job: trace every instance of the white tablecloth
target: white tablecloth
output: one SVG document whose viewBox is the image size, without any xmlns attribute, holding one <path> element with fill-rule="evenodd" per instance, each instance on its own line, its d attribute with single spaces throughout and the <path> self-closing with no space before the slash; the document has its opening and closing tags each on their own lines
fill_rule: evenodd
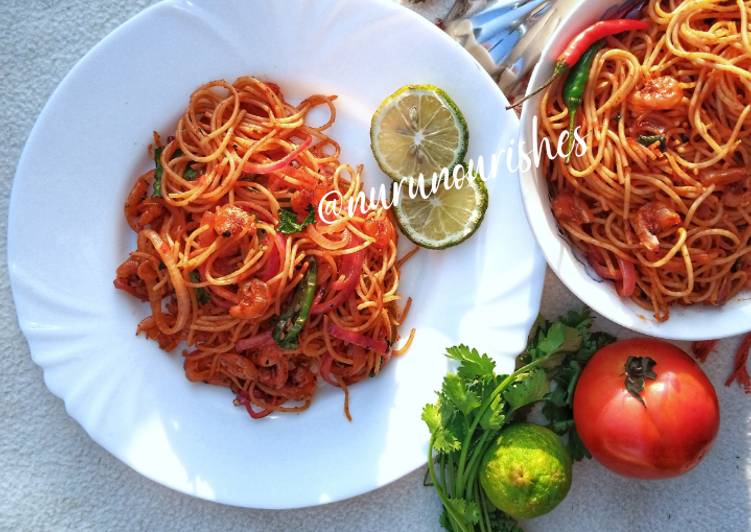
<svg viewBox="0 0 751 532">
<path fill-rule="evenodd" d="M 0 291 L 0 351 L 3 361 L 0 385 L 0 530 L 83 529 L 112 530 L 389 530 L 437 530 L 440 505 L 432 490 L 422 486 L 423 471 L 418 471 L 382 489 L 354 499 L 317 508 L 289 511 L 252 511 L 224 506 L 184 496 L 143 478 L 98 447 L 65 412 L 61 401 L 46 391 L 39 368 L 32 363 L 26 343 L 18 329 L 7 276 L 5 236 L 10 188 L 17 161 L 28 133 L 47 98 L 74 63 L 111 30 L 152 2 L 145 0 L 127 2 L 72 0 L 0 0 L 0 67 L 3 103 L 0 107 L 0 151 Z M 592 461 L 575 465 L 572 493 L 554 512 L 526 524 L 527 530 L 683 530 L 751 530 L 751 396 L 744 396 L 740 389 L 723 387 L 738 339 L 724 341 L 705 367 L 719 394 L 722 412 L 721 432 L 713 450 L 698 468 L 679 479 L 650 482 L 629 480 L 615 476 Z M 578 304 L 576 299 L 549 273 L 543 301 L 543 312 L 550 317 Z M 425 1 L 417 9 L 431 18 L 444 14 L 450 0 Z M 622 336 L 628 333 L 600 319 L 599 325 Z"/>
</svg>

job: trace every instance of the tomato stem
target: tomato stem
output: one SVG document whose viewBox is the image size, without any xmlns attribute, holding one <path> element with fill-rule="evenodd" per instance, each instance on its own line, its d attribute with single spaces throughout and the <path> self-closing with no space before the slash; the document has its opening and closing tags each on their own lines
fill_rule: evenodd
<svg viewBox="0 0 751 532">
<path fill-rule="evenodd" d="M 653 369 L 656 364 L 655 360 L 649 357 L 629 356 L 625 364 L 625 385 L 628 392 L 634 397 L 641 402 L 646 409 L 646 404 L 641 394 L 644 388 L 645 379 L 655 380 L 657 377 Z"/>
</svg>

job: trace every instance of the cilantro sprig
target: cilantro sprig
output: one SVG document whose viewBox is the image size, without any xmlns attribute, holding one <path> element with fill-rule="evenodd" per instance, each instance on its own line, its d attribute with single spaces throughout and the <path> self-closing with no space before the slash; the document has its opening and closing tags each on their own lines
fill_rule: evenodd
<svg viewBox="0 0 751 532">
<path fill-rule="evenodd" d="M 278 231 L 285 234 L 293 234 L 302 231 L 305 227 L 314 223 L 315 221 L 315 208 L 311 205 L 309 205 L 307 211 L 307 215 L 301 223 L 297 223 L 297 214 L 292 210 L 284 208 L 280 209 L 279 214 L 279 220 Z"/>
<path fill-rule="evenodd" d="M 195 290 L 196 298 L 199 305 L 204 305 L 210 302 L 211 298 L 208 292 L 205 288 L 201 287 L 196 287 Z M 201 282 L 200 273 L 196 270 L 192 270 L 189 275 L 191 282 L 196 283 Z"/>
<path fill-rule="evenodd" d="M 162 197 L 162 181 L 164 170 L 162 163 L 162 155 L 164 148 L 163 146 L 155 148 L 154 153 L 154 160 L 155 166 L 152 197 Z M 192 181 L 196 179 L 198 175 L 198 171 L 189 164 L 187 164 L 183 173 L 183 178 L 188 181 Z M 183 152 L 179 148 L 172 154 L 172 159 L 183 155 Z"/>
<path fill-rule="evenodd" d="M 591 456 L 582 443 L 574 426 L 572 406 L 575 388 L 584 366 L 598 350 L 616 339 L 606 332 L 590 331 L 593 319 L 589 308 L 576 311 L 571 311 L 554 322 L 539 321 L 533 330 L 527 350 L 518 357 L 519 362 L 524 363 L 546 354 L 540 350 L 540 346 L 549 349 L 557 344 L 563 347 L 558 351 L 565 354 L 557 360 L 551 359 L 552 364 L 546 364 L 546 375 L 551 384 L 551 390 L 545 395 L 541 412 L 548 422 L 548 427 L 561 436 L 565 437 L 569 451 L 573 459 L 577 461 Z"/>
<path fill-rule="evenodd" d="M 613 340 L 609 335 L 590 331 L 592 318 L 588 308 L 578 312 L 571 312 L 553 322 L 538 320 L 530 336 L 527 348 L 517 358 L 517 369 L 510 375 L 495 374 L 495 363 L 490 357 L 464 345 L 447 348 L 447 356 L 458 363 L 457 370 L 446 375 L 436 401 L 424 407 L 422 417 L 430 432 L 428 471 L 431 481 L 444 507 L 441 522 L 446 529 L 456 532 L 484 531 L 516 531 L 521 530 L 513 519 L 493 507 L 486 497 L 479 483 L 479 471 L 483 458 L 503 428 L 508 424 L 525 416 L 530 405 L 540 403 L 551 428 L 560 435 L 567 435 L 569 448 L 576 459 L 587 453 L 574 431 L 572 410 L 573 391 L 583 366 L 599 348 Z"/>
</svg>

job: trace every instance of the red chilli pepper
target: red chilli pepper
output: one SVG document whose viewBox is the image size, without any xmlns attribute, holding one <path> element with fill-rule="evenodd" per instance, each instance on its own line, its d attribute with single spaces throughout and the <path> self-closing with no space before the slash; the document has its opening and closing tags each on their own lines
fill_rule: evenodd
<svg viewBox="0 0 751 532">
<path fill-rule="evenodd" d="M 576 64 L 585 52 L 591 48 L 596 42 L 606 37 L 633 30 L 645 30 L 649 28 L 649 24 L 645 21 L 629 19 L 603 20 L 595 23 L 574 37 L 566 48 L 556 61 L 553 75 L 541 86 L 512 105 L 507 106 L 507 110 L 517 107 L 527 100 L 544 90 L 560 77 L 570 71 Z"/>
</svg>

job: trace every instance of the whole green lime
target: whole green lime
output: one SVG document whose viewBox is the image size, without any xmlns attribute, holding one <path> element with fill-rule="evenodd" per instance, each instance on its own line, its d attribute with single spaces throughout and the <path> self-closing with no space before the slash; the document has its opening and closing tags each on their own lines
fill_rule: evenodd
<svg viewBox="0 0 751 532">
<path fill-rule="evenodd" d="M 554 432 L 542 426 L 528 423 L 517 423 L 503 430 L 484 458 L 480 471 L 480 483 L 488 499 L 499 509 L 517 519 L 527 519 L 542 515 L 552 510 L 566 497 L 571 485 L 571 459 L 568 452 Z"/>
</svg>

